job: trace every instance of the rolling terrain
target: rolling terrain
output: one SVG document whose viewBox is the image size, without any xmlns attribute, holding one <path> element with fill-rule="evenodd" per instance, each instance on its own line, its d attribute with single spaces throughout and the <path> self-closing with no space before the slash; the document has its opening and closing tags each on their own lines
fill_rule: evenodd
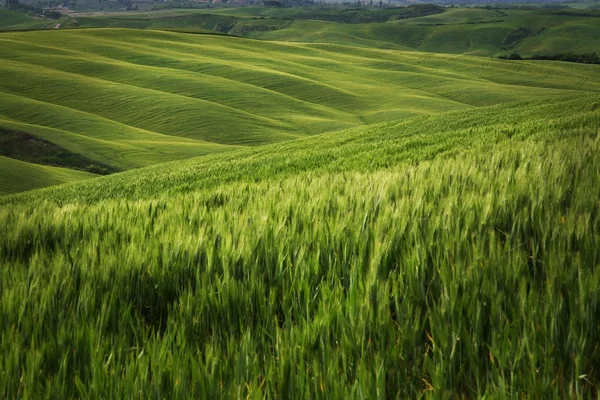
<svg viewBox="0 0 600 400">
<path fill-rule="evenodd" d="M 46 21 L 40 18 L 31 17 L 23 13 L 3 8 L 0 8 L 0 31 L 8 30 L 31 29 L 42 29 L 44 26 Z"/>
<path fill-rule="evenodd" d="M 405 163 L 418 163 L 436 158 L 445 158 L 467 150 L 501 142 L 506 146 L 519 146 L 526 139 L 540 142 L 566 140 L 572 135 L 594 136 L 598 132 L 600 113 L 600 94 L 588 94 L 484 107 L 474 112 L 470 110 L 445 113 L 440 115 L 424 116 L 361 127 L 275 144 L 254 147 L 153 166 L 96 179 L 80 184 L 67 185 L 35 192 L 18 194 L 0 199 L 0 206 L 41 198 L 45 201 L 62 205 L 72 202 L 91 204 L 98 202 L 125 200 L 134 201 L 195 192 L 201 188 L 207 190 L 240 182 L 260 182 L 308 173 L 315 174 L 356 172 L 367 173 Z"/>
<path fill-rule="evenodd" d="M 173 10 L 141 13 L 74 13 L 51 21 L 0 11 L 0 121 L 0 398 L 215 399 L 341 399 L 598 398 L 600 382 L 600 65 L 551 61 L 499 60 L 497 55 L 599 51 L 598 17 L 593 10 L 516 10 L 448 8 L 420 5 L 396 10 L 231 8 L 206 11 Z"/>
<path fill-rule="evenodd" d="M 451 9 L 440 14 L 383 23 L 351 25 L 325 23 L 316 21 L 296 21 L 279 30 L 249 32 L 249 37 L 273 40 L 288 40 L 306 42 L 332 42 L 432 52 L 493 56 L 514 52 L 525 55 L 571 51 L 584 53 L 591 52 L 600 52 L 600 16 L 577 17 L 540 11 L 468 9 Z M 506 38 L 522 27 L 533 30 L 530 35 L 509 46 L 505 43 Z"/>
<path fill-rule="evenodd" d="M 548 54 L 566 52 L 586 53 L 593 52 L 600 53 L 600 12 L 591 10 L 497 9 L 469 8 L 440 8 L 423 5 L 409 13 L 410 8 L 394 8 L 387 10 L 361 9 L 301 9 L 253 7 L 244 7 L 202 10 L 170 10 L 134 13 L 87 13 L 74 14 L 70 20 L 64 22 L 83 27 L 112 27 L 152 29 L 172 29 L 192 32 L 213 31 L 251 38 L 308 43 L 323 43 L 444 53 L 496 56 L 513 52 L 528 56 L 539 53 Z"/>
<path fill-rule="evenodd" d="M 2 172 L 0 175 L 0 196 L 8 194 L 76 181 L 97 177 L 92 173 L 65 168 L 61 168 L 26 162 L 6 157 L 0 156 L 0 169 Z"/>
<path fill-rule="evenodd" d="M 364 125 L 510 102 L 600 91 L 599 66 L 535 61 L 507 61 L 474 57 L 367 48 L 356 46 L 261 41 L 225 36 L 131 29 L 83 29 L 62 31 L 6 32 L 0 35 L 3 57 L 0 63 L 0 129 L 21 136 L 29 135 L 48 142 L 64 151 L 88 159 L 91 167 L 98 166 L 114 172 L 197 156 L 234 150 L 241 147 L 264 145 Z M 26 190 L 34 186 L 24 180 L 21 188 L 15 183 L 2 192 Z"/>
<path fill-rule="evenodd" d="M 600 94 L 573 94 L 563 97 L 482 107 L 371 125 L 296 140 L 236 150 L 0 198 L 0 354 L 0 391 L 5 397 L 282 398 L 496 397 L 593 398 L 598 392 L 600 354 L 600 191 Z"/>
</svg>

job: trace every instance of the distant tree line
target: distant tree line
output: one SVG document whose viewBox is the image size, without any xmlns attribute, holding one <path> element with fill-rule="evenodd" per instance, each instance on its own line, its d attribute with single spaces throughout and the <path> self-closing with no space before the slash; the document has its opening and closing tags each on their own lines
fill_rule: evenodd
<svg viewBox="0 0 600 400">
<path fill-rule="evenodd" d="M 263 4 L 266 7 L 283 8 L 284 6 L 284 4 L 278 1 L 272 0 L 267 0 L 269 1 L 264 1 Z"/>
<path fill-rule="evenodd" d="M 574 53 L 570 52 L 566 53 L 540 54 L 535 54 L 529 57 L 523 57 L 515 52 L 508 55 L 502 55 L 498 57 L 502 59 L 513 60 L 552 60 L 570 62 L 589 64 L 600 64 L 600 56 L 596 52 L 588 53 Z"/>
<path fill-rule="evenodd" d="M 12 10 L 28 14 L 29 15 L 42 15 L 48 18 L 53 19 L 58 19 L 62 17 L 61 13 L 57 11 L 44 9 L 38 5 L 32 5 L 18 2 L 20 0 L 9 0 L 7 7 Z"/>
</svg>

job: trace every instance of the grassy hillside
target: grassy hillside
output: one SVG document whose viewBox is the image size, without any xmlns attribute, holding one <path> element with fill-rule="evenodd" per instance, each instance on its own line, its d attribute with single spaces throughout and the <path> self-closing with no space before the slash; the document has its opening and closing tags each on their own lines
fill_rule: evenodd
<svg viewBox="0 0 600 400">
<path fill-rule="evenodd" d="M 0 129 L 0 155 L 32 163 L 64 167 L 102 174 L 106 174 L 118 171 L 105 165 L 98 164 L 78 154 L 67 151 L 66 150 L 38 137 L 22 132 Z"/>
<path fill-rule="evenodd" d="M 589 95 L 481 108 L 359 128 L 294 141 L 224 153 L 3 198 L 0 215 L 0 392 L 6 397 L 159 397 L 252 398 L 521 397 L 595 397 L 600 380 L 596 367 L 600 362 L 600 202 L 600 96 Z"/>
<path fill-rule="evenodd" d="M 277 142 L 361 125 L 520 100 L 525 100 L 600 90 L 598 67 L 547 62 L 514 62 L 335 45 L 268 42 L 213 35 L 195 35 L 170 32 L 112 29 L 3 33 L 0 37 L 3 53 L 0 69 L 0 128 L 33 135 L 100 165 L 117 170 L 123 170 L 249 146 Z"/>
<path fill-rule="evenodd" d="M 70 28 L 77 27 L 78 23 L 75 19 L 65 16 L 55 19 L 40 16 L 42 12 L 42 8 L 35 8 L 30 5 L 24 5 L 24 9 L 18 10 L 20 11 L 0 7 L 0 32 L 7 31 L 39 30 L 41 29 Z"/>
<path fill-rule="evenodd" d="M 330 24 L 314 21 L 295 21 L 278 30 L 261 32 L 257 31 L 249 33 L 250 37 L 275 40 L 289 40 L 305 42 L 326 42 L 362 44 L 368 46 L 385 47 L 434 52 L 492 56 L 514 51 L 527 55 L 540 52 L 553 53 L 569 51 L 582 52 L 600 52 L 600 16 L 583 17 L 579 16 L 558 14 L 546 11 L 459 9 L 450 9 L 440 14 L 376 24 L 362 24 L 358 25 Z M 505 39 L 513 32 L 522 27 L 541 32 L 525 39 L 510 48 L 505 46 Z"/>
<path fill-rule="evenodd" d="M 302 9 L 247 7 L 204 10 L 171 10 L 137 13 L 78 14 L 73 17 L 81 27 L 114 27 L 163 29 L 206 30 L 228 33 L 252 38 L 310 43 L 324 43 L 433 52 L 495 56 L 515 51 L 526 56 L 536 53 L 587 52 L 600 52 L 600 14 L 596 11 L 560 10 L 526 10 L 461 8 L 429 9 L 425 5 L 425 10 L 415 10 L 408 8 L 396 8 L 384 10 L 326 8 Z M 506 39 L 522 28 L 531 30 L 531 34 L 523 37 L 516 44 L 507 46 Z"/>
<path fill-rule="evenodd" d="M 191 32 L 215 32 L 260 39 L 309 43 L 323 43 L 432 52 L 494 56 L 515 52 L 525 56 L 541 53 L 553 53 L 574 52 L 579 53 L 600 52 L 600 12 L 591 10 L 565 9 L 561 10 L 519 9 L 443 8 L 427 5 L 412 6 L 379 10 L 366 8 L 282 8 L 244 7 L 202 10 L 169 10 L 138 12 L 89 12 L 71 13 L 58 21 L 31 18 L 23 14 L 0 9 L 0 30 L 52 28 L 59 22 L 61 27 L 161 29 L 180 30 Z M 515 42 L 508 40 L 516 35 L 520 39 Z M 530 31 L 525 35 L 519 35 L 524 30 Z"/>
<path fill-rule="evenodd" d="M 80 184 L 67 185 L 38 192 L 26 193 L 0 199 L 0 205 L 40 199 L 41 192 L 44 200 L 62 205 L 77 202 L 91 204 L 101 201 L 126 199 L 133 201 L 172 196 L 244 181 L 254 182 L 292 176 L 302 173 L 312 174 L 356 172 L 365 173 L 403 163 L 410 163 L 454 155 L 463 150 L 507 141 L 518 147 L 525 139 L 555 141 L 570 135 L 587 134 L 592 136 L 598 132 L 600 113 L 600 94 L 590 94 L 495 106 L 443 114 L 436 116 L 426 116 L 362 127 L 281 143 L 244 149 L 130 171 Z"/>
<path fill-rule="evenodd" d="M 29 190 L 76 181 L 89 179 L 97 176 L 87 172 L 30 163 L 6 157 L 0 155 L 0 169 L 2 172 L 0 175 L 0 195 L 4 195 Z"/>
<path fill-rule="evenodd" d="M 83 27 L 116 27 L 153 29 L 168 28 L 201 28 L 226 33 L 256 30 L 261 31 L 268 30 L 273 28 L 278 29 L 287 24 L 292 20 L 313 20 L 342 23 L 378 23 L 418 17 L 439 13 L 445 11 L 442 7 L 431 5 L 410 5 L 412 6 L 385 9 L 365 8 L 317 7 L 272 8 L 256 6 L 197 10 L 179 10 L 175 9 L 143 12 L 86 12 L 69 14 Z"/>
<path fill-rule="evenodd" d="M 40 29 L 45 23 L 44 19 L 31 17 L 23 13 L 6 9 L 0 6 L 0 31 L 6 30 L 29 29 Z"/>
</svg>

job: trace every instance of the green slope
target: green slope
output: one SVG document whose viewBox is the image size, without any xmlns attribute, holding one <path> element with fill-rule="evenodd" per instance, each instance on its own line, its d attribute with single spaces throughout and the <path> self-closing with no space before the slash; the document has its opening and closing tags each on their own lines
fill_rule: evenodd
<svg viewBox="0 0 600 400">
<path fill-rule="evenodd" d="M 164 162 L 231 150 L 241 146 L 267 144 L 366 124 L 514 101 L 600 90 L 598 66 L 526 61 L 513 62 L 472 57 L 372 49 L 353 46 L 267 42 L 220 36 L 119 29 L 5 33 L 0 36 L 4 56 L 0 67 L 0 128 L 31 134 L 113 170 L 125 170 Z"/>
<path fill-rule="evenodd" d="M 91 173 L 69 169 L 29 163 L 6 157 L 0 155 L 0 195 L 4 195 L 29 190 L 71 182 L 89 179 L 98 176 Z"/>
<path fill-rule="evenodd" d="M 208 10 L 175 10 L 87 16 L 83 15 L 74 17 L 82 27 L 118 27 L 152 29 L 180 29 L 192 31 L 208 30 L 261 39 L 310 43 L 324 43 L 433 52 L 495 56 L 514 51 L 527 56 L 538 53 L 582 52 L 600 52 L 600 14 L 596 11 L 558 10 L 533 10 L 459 8 L 447 8 L 442 13 L 398 19 L 397 13 L 403 13 L 404 7 L 385 10 L 326 8 L 305 9 L 287 8 L 240 7 Z M 514 46 L 505 46 L 505 39 L 519 28 L 531 29 L 535 34 L 525 37 Z M 349 19 L 356 23 L 346 23 L 348 15 L 363 15 L 359 18 Z M 389 21 L 382 22 L 377 13 L 386 14 Z"/>
<path fill-rule="evenodd" d="M 482 108 L 377 125 L 143 169 L 0 199 L 0 391 L 5 397 L 226 398 L 371 398 L 594 397 L 600 382 L 597 366 L 600 362 L 600 268 L 600 140 L 600 96 L 590 95 Z"/>
<path fill-rule="evenodd" d="M 0 31 L 8 30 L 31 29 L 39 29 L 43 27 L 48 21 L 41 18 L 35 17 L 30 17 L 24 13 L 6 9 L 2 7 L 0 10 Z"/>
<path fill-rule="evenodd" d="M 274 40 L 310 42 L 322 42 L 408 49 L 430 52 L 465 54 L 492 56 L 514 51 L 524 55 L 530 55 L 536 53 L 553 53 L 569 51 L 582 52 L 600 52 L 600 17 L 582 17 L 567 15 L 558 15 L 550 12 L 536 11 L 461 9 L 457 9 L 434 15 L 384 23 L 362 24 L 335 24 L 316 21 L 295 21 L 278 30 L 249 32 L 248 37 Z M 513 47 L 507 48 L 503 45 L 505 38 L 521 26 L 535 30 L 543 30 L 539 34 L 526 38 Z"/>
<path fill-rule="evenodd" d="M 266 42 L 219 36 L 136 30 L 104 29 L 97 30 L 3 33 L 0 37 L 4 55 L 0 67 L 0 127 L 37 135 L 67 150 L 116 169 L 122 170 L 231 149 L 240 146 L 266 144 L 371 123 L 513 101 L 600 90 L 597 66 L 539 62 L 511 62 L 478 58 L 371 49 L 337 45 Z"/>
<path fill-rule="evenodd" d="M 465 111 L 447 113 L 437 116 L 426 116 L 363 127 L 292 141 L 197 158 L 180 162 L 163 164 L 101 178 L 87 182 L 43 191 L 43 199 L 61 204 L 73 202 L 93 203 L 108 200 L 132 200 L 167 197 L 180 193 L 185 193 L 240 182 L 278 179 L 303 173 L 348 172 L 353 171 L 368 172 L 402 163 L 428 160 L 441 155 L 447 156 L 474 147 L 481 148 L 501 141 L 518 146 L 526 139 L 555 141 L 574 135 L 597 135 L 600 124 L 600 98 L 598 94 L 510 104 Z M 2 199 L 1 204 L 9 204 L 27 199 L 35 200 L 42 192 L 33 192 Z"/>
<path fill-rule="evenodd" d="M 70 168 L 101 174 L 106 174 L 119 171 L 110 167 L 88 159 L 79 154 L 73 153 L 41 138 L 27 133 L 13 130 L 0 129 L 0 155 L 31 163 Z"/>
</svg>

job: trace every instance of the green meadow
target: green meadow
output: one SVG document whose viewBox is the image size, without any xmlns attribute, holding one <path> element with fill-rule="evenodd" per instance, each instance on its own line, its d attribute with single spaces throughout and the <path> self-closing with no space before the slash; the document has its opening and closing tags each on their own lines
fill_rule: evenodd
<svg viewBox="0 0 600 400">
<path fill-rule="evenodd" d="M 415 18 L 393 20 L 382 23 L 340 24 L 310 20 L 290 20 L 282 29 L 249 31 L 245 36 L 264 39 L 309 42 L 332 42 L 346 44 L 431 52 L 495 56 L 512 52 L 527 55 L 538 53 L 556 53 L 570 51 L 581 53 L 600 52 L 600 14 L 590 11 L 587 16 L 573 15 L 568 11 L 558 12 L 535 10 L 505 10 L 466 8 L 447 9 L 443 12 Z M 523 37 L 517 42 L 507 46 L 505 39 L 520 28 L 526 28 L 531 30 L 528 36 Z"/>
<path fill-rule="evenodd" d="M 10 30 L 27 29 L 38 29 L 42 28 L 44 20 L 37 18 L 31 17 L 23 13 L 6 9 L 4 8 L 0 8 L 0 31 Z"/>
<path fill-rule="evenodd" d="M 92 173 L 65 168 L 61 168 L 25 162 L 11 158 L 0 156 L 0 169 L 2 172 L 0 175 L 0 196 L 17 192 L 35 189 L 43 187 L 92 178 L 96 176 Z"/>
<path fill-rule="evenodd" d="M 597 11 L 412 7 L 394 10 L 272 9 L 257 7 L 127 13 L 80 13 L 60 18 L 68 29 L 45 30 L 49 21 L 0 9 L 0 150 L 0 397 L 10 399 L 102 399 L 267 398 L 345 399 L 598 398 L 600 378 L 600 65 L 540 60 L 502 60 L 495 56 L 517 52 L 522 55 L 600 51 Z"/>
<path fill-rule="evenodd" d="M 528 56 L 538 53 L 574 52 L 579 53 L 600 52 L 600 12 L 593 10 L 565 9 L 561 10 L 525 9 L 446 8 L 434 6 L 419 5 L 406 8 L 376 9 L 349 9 L 324 8 L 320 9 L 245 7 L 199 10 L 169 10 L 134 13 L 83 13 L 74 15 L 67 22 L 82 27 L 109 27 L 181 30 L 191 32 L 211 31 L 258 39 L 312 43 L 325 43 L 367 47 L 488 56 L 496 56 L 513 52 Z M 518 33 L 520 29 L 528 29 L 527 34 L 517 36 L 516 40 L 506 40 Z"/>
<path fill-rule="evenodd" d="M 503 103 L 598 91 L 600 84 L 597 66 L 539 61 L 507 61 L 486 58 L 368 48 L 357 46 L 261 41 L 224 36 L 160 31 L 109 28 L 97 29 L 9 32 L 0 35 L 3 57 L 0 67 L 0 129 L 34 136 L 113 171 L 122 171 L 181 159 L 290 140 L 364 125 Z M 1 190 L 16 192 L 40 186 L 22 180 L 22 188 L 17 183 Z"/>
<path fill-rule="evenodd" d="M 599 95 L 577 95 L 426 116 L 171 163 L 2 198 L 0 208 L 0 353 L 0 391 L 5 397 L 114 398 L 478 398 L 563 397 L 595 398 L 600 380 L 596 366 L 600 364 L 600 220 Z"/>
<path fill-rule="evenodd" d="M 414 5 L 387 9 L 326 7 L 298 8 L 268 8 L 256 6 L 192 10 L 178 9 L 137 12 L 72 12 L 57 20 L 34 17 L 0 8 L 0 31 L 53 28 L 58 24 L 63 28 L 121 28 L 182 31 L 192 33 L 213 33 L 258 39 L 307 43 L 324 43 L 377 48 L 488 56 L 497 56 L 514 52 L 527 56 L 540 53 L 548 54 L 566 52 L 587 53 L 600 51 L 600 11 L 593 9 L 566 8 L 567 9 L 471 8 L 459 7 L 447 8 L 429 5 Z"/>
</svg>

